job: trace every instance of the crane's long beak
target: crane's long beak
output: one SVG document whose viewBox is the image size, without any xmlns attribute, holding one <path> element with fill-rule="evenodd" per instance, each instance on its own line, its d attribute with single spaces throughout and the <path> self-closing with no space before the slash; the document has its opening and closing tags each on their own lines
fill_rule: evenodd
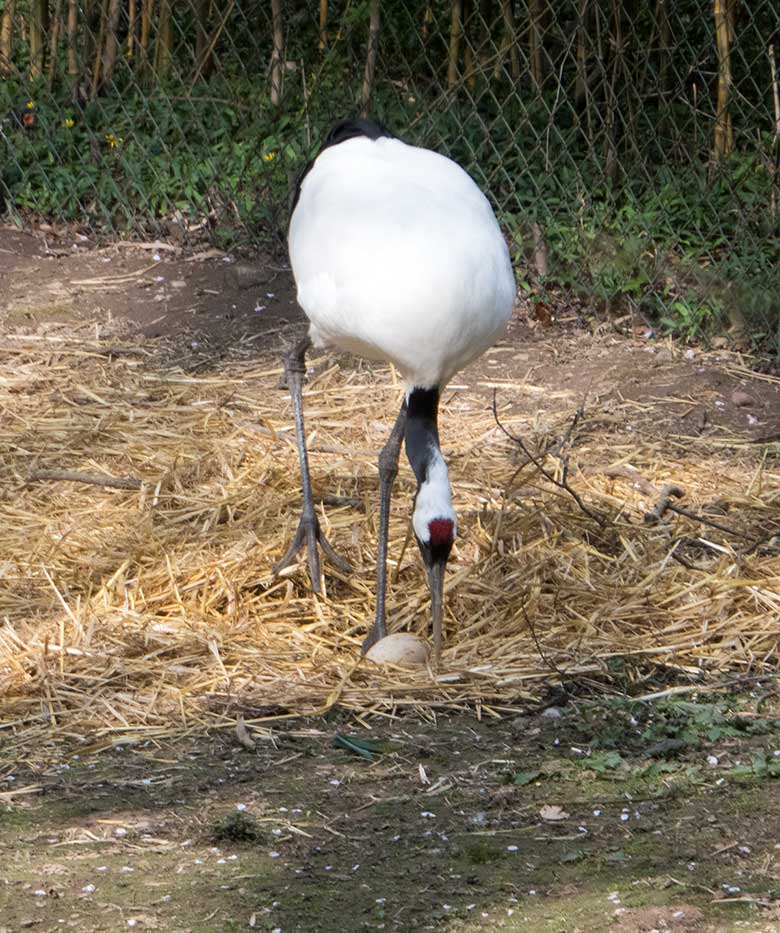
<svg viewBox="0 0 780 933">
<path fill-rule="evenodd" d="M 443 605 L 444 576 L 446 565 L 446 561 L 435 561 L 428 567 L 428 573 L 431 596 L 431 606 L 434 643 L 434 665 L 439 666 L 441 652 Z"/>
</svg>

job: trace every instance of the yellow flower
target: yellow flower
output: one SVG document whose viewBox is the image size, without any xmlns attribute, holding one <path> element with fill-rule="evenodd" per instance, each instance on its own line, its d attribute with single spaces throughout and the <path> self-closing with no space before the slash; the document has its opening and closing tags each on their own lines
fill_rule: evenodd
<svg viewBox="0 0 780 933">
<path fill-rule="evenodd" d="M 277 152 L 270 152 L 263 155 L 263 160 L 267 162 L 271 162 L 275 160 L 277 156 Z"/>
<path fill-rule="evenodd" d="M 111 149 L 117 148 L 123 142 L 123 138 L 119 137 L 112 133 L 108 133 L 110 134 L 106 134 L 104 138 L 109 145 Z"/>
<path fill-rule="evenodd" d="M 26 104 L 26 108 L 30 110 L 34 109 L 35 107 L 35 102 L 32 100 L 28 100 Z"/>
<path fill-rule="evenodd" d="M 67 118 L 63 120 L 63 124 L 62 125 L 66 128 L 72 128 L 74 125 L 74 120 L 71 118 Z"/>
</svg>

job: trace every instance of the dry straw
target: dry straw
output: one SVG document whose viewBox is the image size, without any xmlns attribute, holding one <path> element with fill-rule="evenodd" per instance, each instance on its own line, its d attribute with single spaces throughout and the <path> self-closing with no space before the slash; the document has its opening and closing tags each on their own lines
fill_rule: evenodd
<svg viewBox="0 0 780 933">
<path fill-rule="evenodd" d="M 377 476 L 376 457 L 397 411 L 402 389 L 388 372 L 341 367 L 329 357 L 316 361 L 305 399 L 315 491 L 331 497 L 321 513 L 327 535 L 357 568 L 351 579 L 340 579 L 327 567 L 327 596 L 316 599 L 308 589 L 305 565 L 274 581 L 270 572 L 295 530 L 300 494 L 289 401 L 278 387 L 280 369 L 244 361 L 200 377 L 161 367 L 152 355 L 132 347 L 109 354 L 103 346 L 17 339 L 1 349 L 0 370 L 0 688 L 4 737 L 86 737 L 94 748 L 186 728 L 234 725 L 241 716 L 255 733 L 276 716 L 318 713 L 337 703 L 358 713 L 387 715 L 402 709 L 473 708 L 490 715 L 537 696 L 548 679 L 611 684 L 640 693 L 655 689 L 659 670 L 689 677 L 706 672 L 760 673 L 777 669 L 780 626 L 780 557 L 770 532 L 780 513 L 776 450 L 763 457 L 684 438 L 663 446 L 618 432 L 615 410 L 571 440 L 569 480 L 589 506 L 611 520 L 601 528 L 564 491 L 549 484 L 495 425 L 487 394 L 453 389 L 443 401 L 442 434 L 460 517 L 460 537 L 448 571 L 445 648 L 439 672 L 380 669 L 360 660 L 360 643 L 373 612 Z M 390 628 L 428 634 L 427 587 L 415 547 L 404 549 L 414 485 L 405 462 L 397 482 L 391 529 Z M 686 489 L 685 506 L 699 512 L 717 503 L 741 538 L 668 512 L 660 524 L 646 525 L 642 516 L 656 505 L 652 493 L 668 482 Z M 506 384 L 497 395 L 502 422 L 536 448 L 565 433 L 572 410 L 546 426 L 513 408 L 524 386 Z M 560 476 L 561 462 L 548 454 L 545 465 Z"/>
</svg>

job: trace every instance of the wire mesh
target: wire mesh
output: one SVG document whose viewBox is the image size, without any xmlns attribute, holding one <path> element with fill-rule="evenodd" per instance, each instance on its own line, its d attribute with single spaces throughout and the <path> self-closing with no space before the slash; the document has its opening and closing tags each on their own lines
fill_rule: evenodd
<svg viewBox="0 0 780 933">
<path fill-rule="evenodd" d="M 412 4 L 398 0 L 273 0 L 269 3 L 233 0 L 0 0 L 0 207 L 21 223 L 44 217 L 96 235 L 163 234 L 188 242 L 205 237 L 221 246 L 284 241 L 291 187 L 331 122 L 348 114 L 369 113 L 409 141 L 437 148 L 464 164 L 493 201 L 517 258 L 521 285 L 535 301 L 552 288 L 574 291 L 612 312 L 638 314 L 652 326 L 690 337 L 728 326 L 735 338 L 777 352 L 780 345 L 780 77 L 780 7 L 772 0 L 713 0 L 712 5 L 664 0 L 434 0 Z"/>
</svg>

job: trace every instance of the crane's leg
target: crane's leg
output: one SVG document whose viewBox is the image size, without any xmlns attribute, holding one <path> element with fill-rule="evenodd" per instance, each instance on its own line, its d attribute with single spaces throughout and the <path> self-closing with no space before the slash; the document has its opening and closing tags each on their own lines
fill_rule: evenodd
<svg viewBox="0 0 780 933">
<path fill-rule="evenodd" d="M 306 545 L 312 586 L 315 593 L 321 593 L 321 576 L 318 544 L 335 567 L 344 573 L 351 573 L 352 566 L 335 551 L 320 528 L 314 506 L 309 469 L 304 426 L 302 392 L 302 385 L 305 372 L 305 355 L 312 342 L 307 335 L 284 355 L 284 369 L 292 400 L 301 473 L 303 497 L 303 512 L 293 540 L 285 554 L 273 569 L 274 576 L 293 562 L 301 549 Z"/>
<path fill-rule="evenodd" d="M 404 401 L 389 438 L 379 455 L 380 497 L 379 532 L 377 566 L 377 595 L 375 621 L 362 645 L 363 655 L 378 641 L 387 635 L 386 616 L 386 589 L 389 516 L 393 484 L 398 471 L 398 463 L 405 432 L 407 413 L 406 401 Z"/>
</svg>

